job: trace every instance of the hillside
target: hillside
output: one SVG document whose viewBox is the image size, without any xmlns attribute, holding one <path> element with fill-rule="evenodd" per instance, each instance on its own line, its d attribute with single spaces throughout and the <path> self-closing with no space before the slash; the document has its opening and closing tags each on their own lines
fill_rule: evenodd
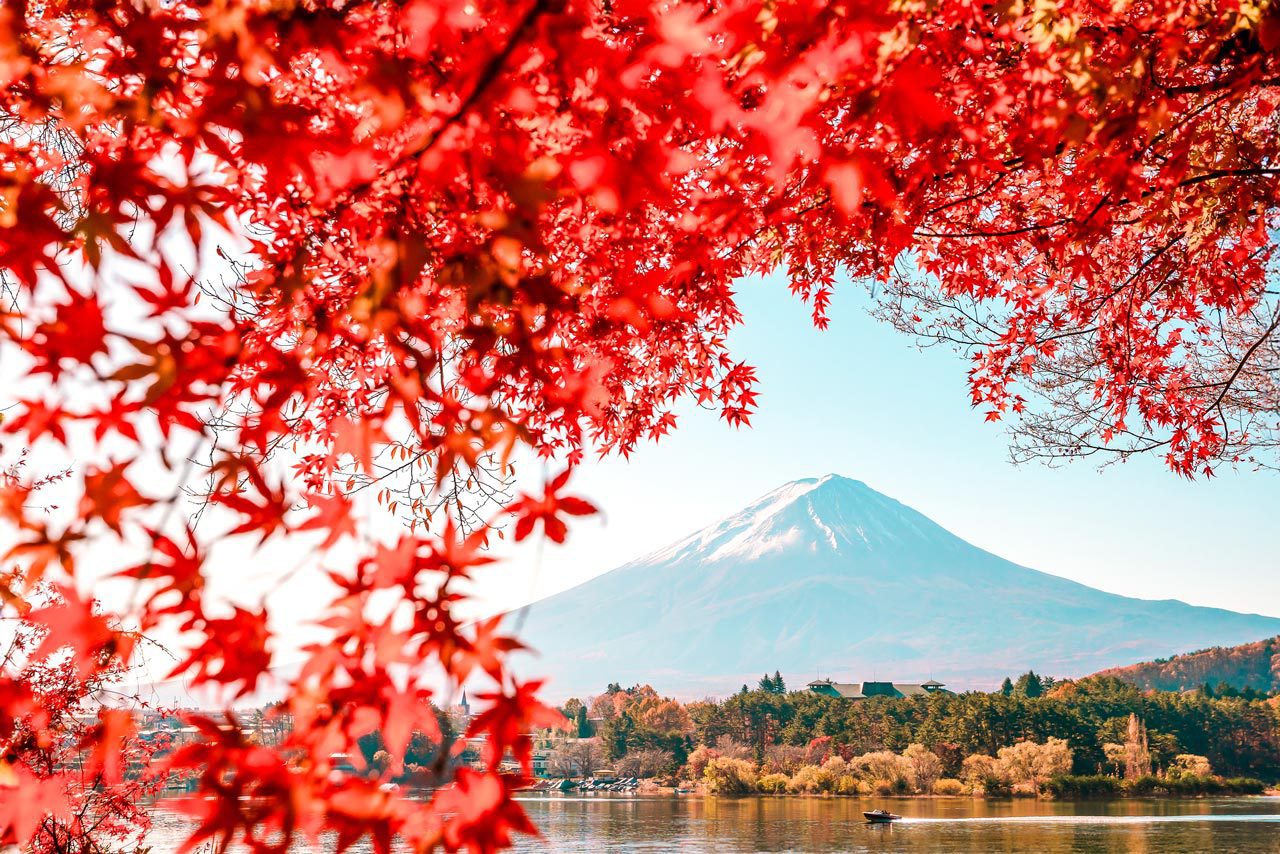
<svg viewBox="0 0 1280 854">
<path fill-rule="evenodd" d="M 1097 675 L 1113 676 L 1146 690 L 1179 691 L 1195 689 L 1205 684 L 1215 687 L 1223 683 L 1239 690 L 1250 688 L 1263 692 L 1280 691 L 1280 637 L 1230 647 L 1214 647 L 1168 658 L 1104 670 Z"/>
<path fill-rule="evenodd" d="M 788 483 L 727 518 L 650 555 L 531 606 L 523 638 L 543 654 L 521 668 L 526 675 L 550 675 L 553 695 L 596 692 L 609 682 L 647 682 L 687 697 L 730 691 L 778 668 L 794 686 L 820 675 L 847 681 L 940 679 L 952 686 L 993 688 L 1004 675 L 1030 669 L 1058 676 L 1075 676 L 1177 650 L 1238 643 L 1280 633 L 1280 619 L 1188 605 L 1175 600 L 1148 601 L 1114 595 L 1012 563 L 963 541 L 916 511 L 854 480 L 832 475 Z"/>
</svg>

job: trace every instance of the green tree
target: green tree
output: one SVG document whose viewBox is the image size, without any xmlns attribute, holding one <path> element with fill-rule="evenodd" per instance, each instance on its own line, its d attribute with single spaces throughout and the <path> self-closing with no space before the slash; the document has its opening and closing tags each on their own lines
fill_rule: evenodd
<svg viewBox="0 0 1280 854">
<path fill-rule="evenodd" d="M 575 733 L 578 738 L 587 738 L 593 735 L 592 729 L 585 706 L 579 706 L 574 716 L 574 727 Z"/>
<path fill-rule="evenodd" d="M 771 677 L 767 673 L 759 680 L 758 687 L 759 690 L 773 694 L 783 694 L 786 692 L 785 683 L 779 672 L 775 670 L 775 674 Z"/>
<path fill-rule="evenodd" d="M 1033 671 L 1029 671 L 1018 678 L 1015 688 L 1016 692 L 1025 697 L 1032 698 L 1041 697 L 1044 691 L 1044 686 L 1041 678 Z"/>
<path fill-rule="evenodd" d="M 600 732 L 600 738 L 606 759 L 611 762 L 615 761 L 625 755 L 632 747 L 632 739 L 635 733 L 636 727 L 635 721 L 629 712 L 623 712 L 616 717 L 604 722 Z"/>
</svg>

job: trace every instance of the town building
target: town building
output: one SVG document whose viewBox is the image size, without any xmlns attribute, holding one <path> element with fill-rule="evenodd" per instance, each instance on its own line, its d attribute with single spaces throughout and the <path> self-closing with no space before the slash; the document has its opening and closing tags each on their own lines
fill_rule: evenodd
<svg viewBox="0 0 1280 854">
<path fill-rule="evenodd" d="M 828 679 L 817 679 L 807 684 L 809 691 L 826 696 L 850 700 L 857 700 L 880 696 L 896 698 L 927 695 L 934 693 L 953 693 L 945 689 L 944 684 L 931 679 L 923 683 L 909 683 L 874 681 L 847 683 L 838 683 Z"/>
</svg>

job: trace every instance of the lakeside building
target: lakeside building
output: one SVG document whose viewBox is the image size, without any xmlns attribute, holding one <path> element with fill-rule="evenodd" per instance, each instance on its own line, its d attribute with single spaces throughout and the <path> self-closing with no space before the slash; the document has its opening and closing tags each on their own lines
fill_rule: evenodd
<svg viewBox="0 0 1280 854">
<path fill-rule="evenodd" d="M 849 683 L 838 683 L 828 679 L 817 679 L 807 684 L 808 689 L 815 693 L 831 697 L 850 700 L 857 700 L 880 696 L 896 698 L 927 695 L 934 693 L 953 693 L 946 689 L 943 683 L 931 679 L 923 683 L 908 683 L 873 681 Z"/>
<path fill-rule="evenodd" d="M 450 706 L 446 712 L 455 733 L 461 733 L 465 732 L 474 716 L 465 691 L 463 690 L 459 704 Z"/>
</svg>

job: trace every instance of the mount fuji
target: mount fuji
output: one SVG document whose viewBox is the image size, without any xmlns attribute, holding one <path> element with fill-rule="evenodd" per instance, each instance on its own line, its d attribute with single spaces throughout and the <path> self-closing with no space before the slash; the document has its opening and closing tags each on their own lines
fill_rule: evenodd
<svg viewBox="0 0 1280 854">
<path fill-rule="evenodd" d="M 992 687 L 1001 677 L 1032 669 L 1055 676 L 1078 676 L 1109 667 L 1209 646 L 1237 644 L 1280 633 L 1280 619 L 1191 605 L 1178 601 L 1127 598 L 1014 564 L 962 540 L 918 512 L 852 479 L 832 475 L 788 483 L 725 519 L 656 552 L 530 606 L 521 638 L 540 654 L 521 663 L 524 674 L 550 676 L 550 695 L 596 693 L 610 683 L 652 683 L 660 692 L 689 697 L 727 693 L 767 672 L 783 671 L 793 686 L 820 675 L 851 681 L 939 679 L 952 687 Z"/>
</svg>

